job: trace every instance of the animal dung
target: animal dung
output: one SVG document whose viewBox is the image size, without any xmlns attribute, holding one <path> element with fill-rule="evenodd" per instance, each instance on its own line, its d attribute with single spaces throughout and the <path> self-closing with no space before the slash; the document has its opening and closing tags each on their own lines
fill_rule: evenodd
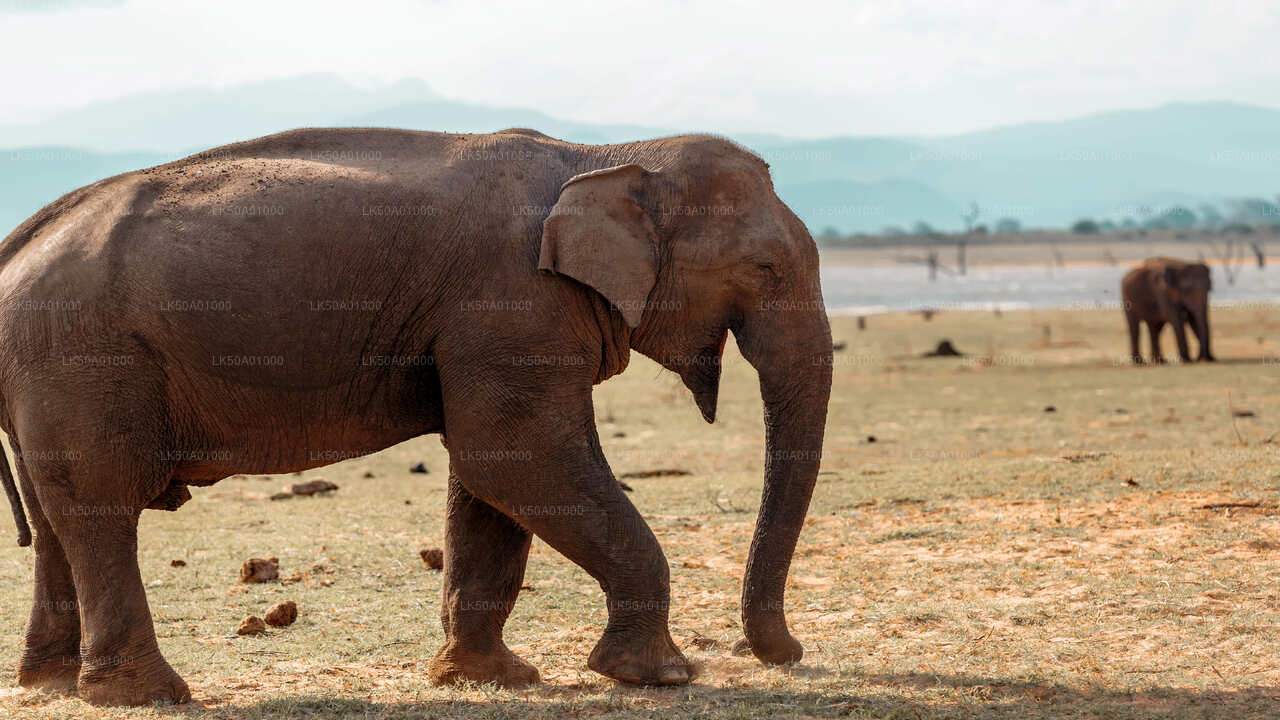
<svg viewBox="0 0 1280 720">
<path fill-rule="evenodd" d="M 285 627 L 291 625 L 296 621 L 298 615 L 297 604 L 293 601 L 285 601 L 272 606 L 265 615 L 265 620 L 266 624 L 276 627 Z"/>
<path fill-rule="evenodd" d="M 318 479 L 307 482 L 301 483 L 296 483 L 290 486 L 289 491 L 294 495 L 303 496 L 307 496 L 330 493 L 339 489 L 337 484 L 321 479 Z"/>
<path fill-rule="evenodd" d="M 240 583 L 260 583 L 273 582 L 279 580 L 279 565 L 278 558 L 272 557 L 267 559 L 257 558 L 251 558 L 243 563 L 240 573 Z"/>
<path fill-rule="evenodd" d="M 929 358 L 938 357 L 965 357 L 964 353 L 958 351 L 949 339 L 943 339 L 938 344 L 935 349 L 924 353 L 923 357 Z"/>
<path fill-rule="evenodd" d="M 258 635 L 266 631 L 267 627 L 265 622 L 260 617 L 250 615 L 244 619 L 237 630 L 237 635 L 245 636 Z"/>
<path fill-rule="evenodd" d="M 323 479 L 318 479 L 310 481 L 292 484 L 284 490 L 270 496 L 270 500 L 283 500 L 298 496 L 304 497 L 328 494 L 339 489 L 338 485 Z"/>
<path fill-rule="evenodd" d="M 418 462 L 410 467 L 409 472 L 413 474 L 429 474 L 429 471 L 426 465 L 422 462 Z"/>
<path fill-rule="evenodd" d="M 429 569 L 436 571 L 441 571 L 444 566 L 444 560 L 443 551 L 438 548 L 428 548 L 420 551 L 420 556 Z"/>
</svg>

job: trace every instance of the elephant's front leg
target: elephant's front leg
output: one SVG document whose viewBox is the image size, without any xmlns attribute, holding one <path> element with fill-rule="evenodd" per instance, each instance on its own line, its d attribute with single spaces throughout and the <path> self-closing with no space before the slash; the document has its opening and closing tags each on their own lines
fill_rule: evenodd
<svg viewBox="0 0 1280 720">
<path fill-rule="evenodd" d="M 19 686 L 64 691 L 75 691 L 80 668 L 80 633 L 79 610 L 71 569 L 61 544 L 55 534 L 37 498 L 19 450 L 15 443 L 16 469 L 35 532 L 34 544 L 35 554 L 34 600 L 26 632 L 24 647 L 17 674 Z"/>
<path fill-rule="evenodd" d="M 471 381 L 444 390 L 450 454 L 465 488 L 528 529 L 597 579 L 607 597 L 609 621 L 587 664 L 595 671 L 623 682 L 655 685 L 686 684 L 691 678 L 690 666 L 669 636 L 669 565 L 653 533 L 620 488 L 603 457 L 595 430 L 589 377 L 579 385 L 567 388 L 555 378 L 521 378 L 518 383 Z"/>
<path fill-rule="evenodd" d="M 509 650 L 503 640 L 503 627 L 519 594 L 523 580 L 531 539 L 529 532 L 466 490 L 456 475 L 450 472 L 445 547 L 444 583 L 441 614 L 446 642 L 431 662 L 428 677 L 438 685 L 466 680 L 481 683 L 492 682 L 503 687 L 519 687 L 539 682 L 540 676 L 535 668 Z"/>
</svg>

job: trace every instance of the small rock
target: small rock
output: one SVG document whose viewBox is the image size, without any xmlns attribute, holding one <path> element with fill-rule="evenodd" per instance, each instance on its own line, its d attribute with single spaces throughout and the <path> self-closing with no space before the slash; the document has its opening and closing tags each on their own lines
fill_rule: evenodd
<svg viewBox="0 0 1280 720">
<path fill-rule="evenodd" d="M 1245 409 L 1232 409 L 1232 416 L 1235 418 L 1251 418 L 1256 417 L 1256 413 L 1254 411 Z"/>
<path fill-rule="evenodd" d="M 289 490 L 292 494 L 300 496 L 308 496 L 327 493 L 335 491 L 340 488 L 337 484 L 321 479 L 317 479 L 308 482 L 291 484 Z"/>
<path fill-rule="evenodd" d="M 625 482 L 619 480 L 618 483 L 622 490 L 626 492 L 633 492 L 633 488 Z"/>
<path fill-rule="evenodd" d="M 237 634 L 242 636 L 257 635 L 266 631 L 266 623 L 260 618 L 256 616 L 249 616 L 244 619 L 237 630 Z"/>
<path fill-rule="evenodd" d="M 410 467 L 409 472 L 415 474 L 428 474 L 429 471 L 424 462 L 419 462 Z"/>
<path fill-rule="evenodd" d="M 286 601 L 277 604 L 270 608 L 265 616 L 265 620 L 266 624 L 276 627 L 283 627 L 291 625 L 296 621 L 298 613 L 295 601 Z"/>
<path fill-rule="evenodd" d="M 371 471 L 367 471 L 363 473 L 363 478 L 368 479 L 372 479 L 376 477 L 376 475 Z"/>
<path fill-rule="evenodd" d="M 180 567 L 184 567 L 188 564 L 183 560 L 179 559 L 175 559 L 170 562 L 171 567 L 175 567 L 176 568 Z"/>
<path fill-rule="evenodd" d="M 411 505 L 412 505 L 412 501 L 408 499 L 404 500 L 404 505 L 408 506 Z"/>
<path fill-rule="evenodd" d="M 1044 407 L 1043 412 L 1048 413 L 1053 413 L 1057 412 L 1056 406 L 1052 405 L 1048 405 Z"/>
<path fill-rule="evenodd" d="M 1124 480 L 1126 485 L 1132 487 L 1139 487 L 1139 483 L 1132 478 L 1128 478 Z"/>
<path fill-rule="evenodd" d="M 867 443 L 876 443 L 877 441 L 877 437 L 873 435 L 868 435 L 866 439 Z"/>
<path fill-rule="evenodd" d="M 613 437 L 616 438 L 624 438 L 626 437 L 626 433 L 622 431 L 617 431 L 613 433 Z"/>
<path fill-rule="evenodd" d="M 252 558 L 243 563 L 240 573 L 240 582 L 245 583 L 263 583 L 276 581 L 279 577 L 279 564 L 277 558 L 273 557 L 268 559 Z"/>
<path fill-rule="evenodd" d="M 286 500 L 290 499 L 294 497 L 293 493 L 285 491 L 283 492 L 278 492 L 271 495 L 269 499 L 273 501 L 282 500 Z"/>
<path fill-rule="evenodd" d="M 437 571 L 442 571 L 444 564 L 444 560 L 443 551 L 439 547 L 420 550 L 420 556 L 428 568 Z"/>
<path fill-rule="evenodd" d="M 847 347 L 847 342 L 843 341 L 834 342 L 832 348 L 833 352 L 840 352 L 844 351 Z"/>
</svg>

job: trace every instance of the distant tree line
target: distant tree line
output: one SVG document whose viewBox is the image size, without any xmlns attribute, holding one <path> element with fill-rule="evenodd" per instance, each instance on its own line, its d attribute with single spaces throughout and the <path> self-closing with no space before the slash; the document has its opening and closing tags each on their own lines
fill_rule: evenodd
<svg viewBox="0 0 1280 720">
<path fill-rule="evenodd" d="M 1205 231 L 1220 234 L 1247 235 L 1260 230 L 1280 231 L 1280 195 L 1274 201 L 1256 197 L 1230 200 L 1220 207 L 1210 203 L 1201 203 L 1194 209 L 1184 205 L 1175 205 L 1158 212 L 1140 211 L 1138 217 L 1129 216 L 1118 219 L 1080 218 L 1069 227 L 1070 232 L 1079 235 L 1095 235 L 1119 233 L 1142 233 L 1146 231 Z M 830 247 L 851 247 L 879 244 L 887 239 L 911 238 L 925 244 L 942 244 L 959 243 L 961 254 L 965 243 L 971 240 L 979 243 L 996 241 L 996 237 L 1022 234 L 1026 229 L 1016 217 L 999 217 L 989 224 L 977 222 L 978 207 L 976 203 L 961 217 L 965 229 L 957 233 L 943 232 L 922 220 L 909 226 L 889 225 L 874 233 L 845 234 L 833 227 L 826 227 L 818 235 L 819 244 Z"/>
</svg>

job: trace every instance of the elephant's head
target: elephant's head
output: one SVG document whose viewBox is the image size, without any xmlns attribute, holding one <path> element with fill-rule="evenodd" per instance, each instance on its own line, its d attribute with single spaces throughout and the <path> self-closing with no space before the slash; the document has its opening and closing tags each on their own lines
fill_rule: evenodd
<svg viewBox="0 0 1280 720">
<path fill-rule="evenodd" d="M 1208 295 L 1212 288 L 1211 273 L 1209 267 L 1203 263 L 1169 263 L 1164 265 L 1162 271 L 1157 274 L 1156 281 L 1172 303 L 1182 306 L 1189 313 L 1198 333 L 1200 337 L 1207 337 L 1208 311 Z"/>
<path fill-rule="evenodd" d="M 831 379 L 832 342 L 819 281 L 818 250 L 804 225 L 775 194 L 766 163 L 729 141 L 707 137 L 687 137 L 655 142 L 630 161 L 572 178 L 562 189 L 558 204 L 545 223 L 540 267 L 573 277 L 597 290 L 619 310 L 631 330 L 630 345 L 680 375 L 708 423 L 715 420 L 721 357 L 728 331 L 759 375 L 767 437 L 763 494 L 744 581 L 743 616 L 745 634 L 755 655 L 767 664 L 798 661 L 804 652 L 787 627 L 782 603 L 789 567 L 819 468 Z"/>
</svg>

